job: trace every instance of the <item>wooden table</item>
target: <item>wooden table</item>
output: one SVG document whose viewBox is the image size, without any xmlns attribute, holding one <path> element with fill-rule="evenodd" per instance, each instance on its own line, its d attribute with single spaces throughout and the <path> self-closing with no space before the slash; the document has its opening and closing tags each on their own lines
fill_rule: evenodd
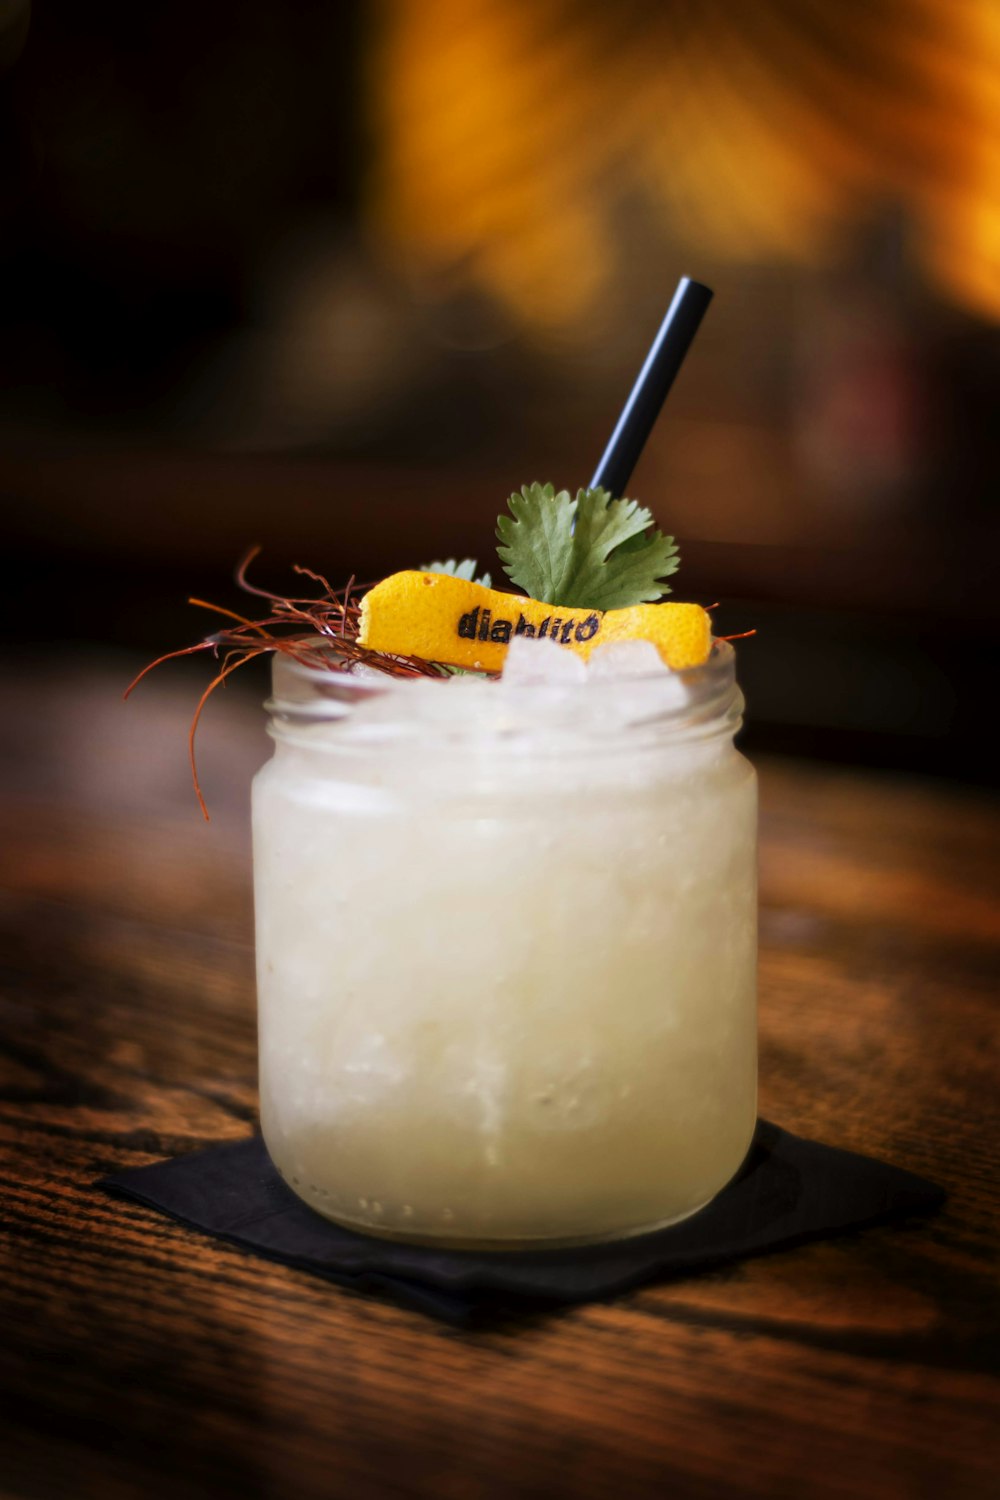
<svg viewBox="0 0 1000 1500">
<path fill-rule="evenodd" d="M 211 709 L 202 747 L 214 825 L 201 825 L 187 788 L 183 743 L 196 677 L 164 675 L 125 708 L 116 699 L 129 665 L 81 660 L 4 673 L 3 914 L 5 975 L 0 1052 L 3 1266 L 0 1288 L 0 1492 L 5 1497 L 155 1497 L 580 1496 L 957 1497 L 999 1495 L 995 1175 L 998 1153 L 995 1028 L 997 809 L 983 794 L 784 762 L 763 765 L 761 1111 L 792 1129 L 880 1156 L 948 1184 L 951 1200 L 937 1218 L 868 1231 L 496 1330 L 466 1334 L 252 1257 L 93 1191 L 100 1173 L 249 1132 L 256 1110 L 246 779 L 267 748 L 250 700 L 231 695 Z"/>
</svg>

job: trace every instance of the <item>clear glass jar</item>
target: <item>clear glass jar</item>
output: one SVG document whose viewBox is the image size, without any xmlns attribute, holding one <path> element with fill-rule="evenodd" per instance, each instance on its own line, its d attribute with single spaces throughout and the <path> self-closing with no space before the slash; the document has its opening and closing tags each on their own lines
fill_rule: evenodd
<svg viewBox="0 0 1000 1500">
<path fill-rule="evenodd" d="M 498 1248 L 594 1242 L 636 1234 L 683 1218 L 705 1205 L 738 1170 L 750 1143 L 756 1116 L 756 782 L 752 768 L 732 745 L 742 709 L 731 646 L 717 643 L 707 666 L 689 672 L 530 687 L 472 678 L 414 682 L 309 669 L 277 657 L 269 712 L 275 752 L 253 784 L 262 1128 L 271 1157 L 290 1186 L 320 1213 L 358 1230 L 410 1240 Z"/>
</svg>

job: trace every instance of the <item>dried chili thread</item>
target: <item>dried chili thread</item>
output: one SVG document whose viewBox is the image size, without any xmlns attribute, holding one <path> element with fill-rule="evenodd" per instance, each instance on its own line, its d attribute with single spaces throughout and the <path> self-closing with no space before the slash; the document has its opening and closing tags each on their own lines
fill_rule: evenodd
<svg viewBox="0 0 1000 1500">
<path fill-rule="evenodd" d="M 353 576 L 341 590 L 335 590 L 321 574 L 297 564 L 293 571 L 318 583 L 323 592 L 319 597 L 286 597 L 249 583 L 246 571 L 261 549 L 256 546 L 243 558 L 236 571 L 236 583 L 246 592 L 269 602 L 272 612 L 261 620 L 252 620 L 224 606 L 193 598 L 187 602 L 237 622 L 233 628 L 223 628 L 195 644 L 168 652 L 147 665 L 130 683 L 124 694 L 125 699 L 153 669 L 171 660 L 209 651 L 224 664 L 200 697 L 189 730 L 189 753 L 196 796 L 205 820 L 210 820 L 197 769 L 195 735 L 209 697 L 242 665 L 268 652 L 279 652 L 308 667 L 338 670 L 359 663 L 400 679 L 446 677 L 449 671 L 444 665 L 413 657 L 392 655 L 360 646 L 356 641 L 360 623 L 360 600 L 369 585 L 358 585 Z M 282 628 L 291 628 L 296 634 L 277 634 Z"/>
</svg>

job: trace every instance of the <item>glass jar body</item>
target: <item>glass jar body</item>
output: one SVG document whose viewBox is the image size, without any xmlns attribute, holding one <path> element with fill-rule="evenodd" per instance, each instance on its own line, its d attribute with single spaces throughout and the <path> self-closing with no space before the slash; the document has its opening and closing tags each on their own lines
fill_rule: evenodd
<svg viewBox="0 0 1000 1500">
<path fill-rule="evenodd" d="M 756 790 L 753 770 L 734 748 L 729 728 L 675 744 L 669 726 L 607 738 L 570 733 L 546 744 L 505 742 L 502 734 L 441 732 L 397 741 L 383 716 L 383 734 L 356 737 L 340 723 L 277 724 L 276 754 L 254 781 L 254 825 L 262 1127 L 271 1157 L 293 1189 L 323 1215 L 361 1230 L 413 1240 L 498 1247 L 598 1241 L 640 1232 L 685 1217 L 709 1201 L 740 1167 L 756 1117 Z M 430 692 L 461 693 L 462 685 L 429 685 Z"/>
</svg>

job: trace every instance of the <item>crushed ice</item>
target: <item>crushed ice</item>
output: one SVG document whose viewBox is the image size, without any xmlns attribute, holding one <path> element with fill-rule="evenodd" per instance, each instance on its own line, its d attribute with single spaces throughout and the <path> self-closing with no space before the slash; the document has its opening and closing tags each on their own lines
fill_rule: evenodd
<svg viewBox="0 0 1000 1500">
<path fill-rule="evenodd" d="M 358 704 L 351 715 L 355 730 L 398 738 L 454 730 L 462 734 L 532 738 L 554 732 L 616 734 L 631 724 L 642 723 L 660 715 L 681 712 L 690 702 L 685 676 L 665 666 L 655 645 L 647 641 L 617 642 L 595 649 L 588 663 L 572 651 L 547 639 L 516 638 L 510 645 L 499 682 L 476 674 L 458 674 L 446 680 L 387 680 L 386 691 Z"/>
<path fill-rule="evenodd" d="M 587 682 L 588 666 L 580 656 L 548 638 L 535 639 L 517 636 L 510 642 L 501 675 L 504 686 L 573 685 Z"/>
<path fill-rule="evenodd" d="M 590 679 L 601 679 L 668 674 L 673 675 L 670 668 L 664 663 L 656 646 L 649 640 L 634 640 L 608 643 L 595 649 L 588 664 L 588 675 Z"/>
</svg>

